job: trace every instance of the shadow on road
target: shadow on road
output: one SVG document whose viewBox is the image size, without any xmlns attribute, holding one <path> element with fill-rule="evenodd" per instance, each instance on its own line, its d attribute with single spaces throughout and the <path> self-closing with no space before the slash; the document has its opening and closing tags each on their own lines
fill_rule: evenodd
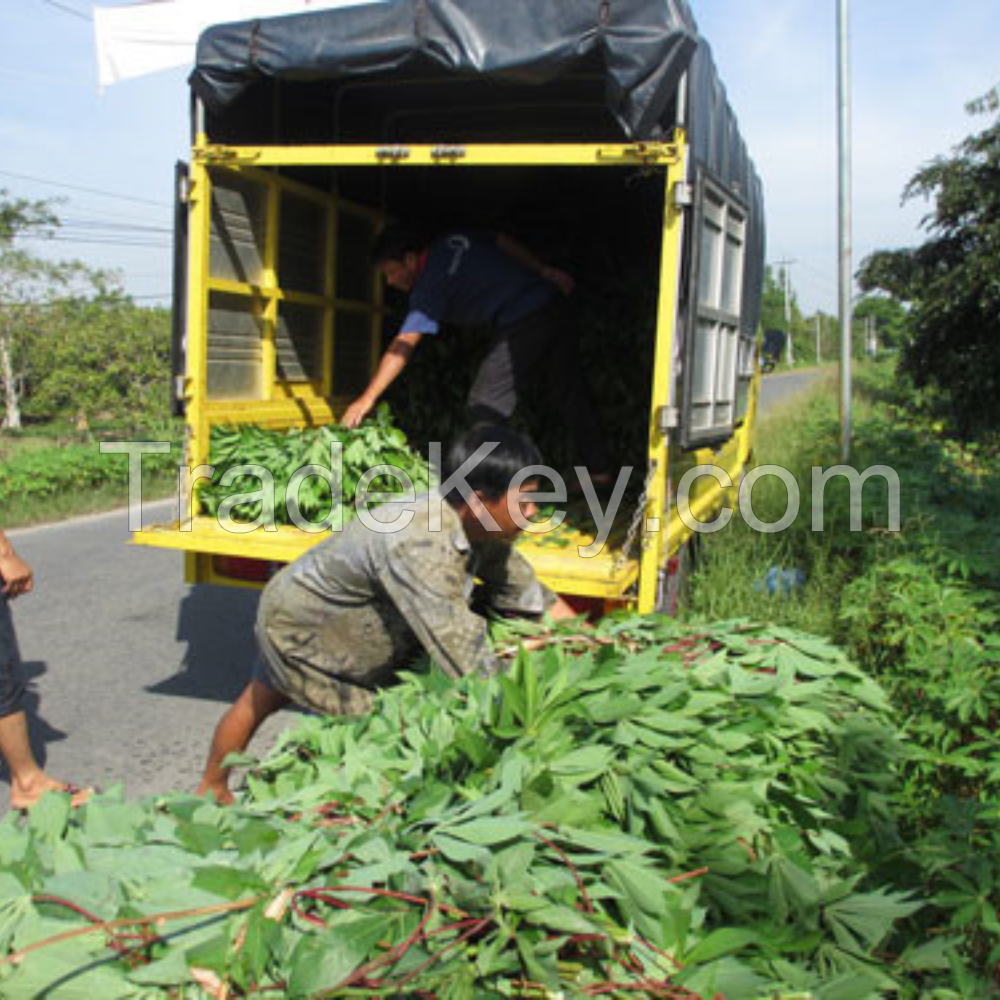
<svg viewBox="0 0 1000 1000">
<path fill-rule="evenodd" d="M 248 681 L 257 653 L 253 627 L 260 593 L 254 590 L 202 585 L 191 587 L 179 606 L 176 637 L 185 647 L 180 672 L 146 688 L 150 693 L 217 701 L 227 703 L 234 700 Z"/>
</svg>

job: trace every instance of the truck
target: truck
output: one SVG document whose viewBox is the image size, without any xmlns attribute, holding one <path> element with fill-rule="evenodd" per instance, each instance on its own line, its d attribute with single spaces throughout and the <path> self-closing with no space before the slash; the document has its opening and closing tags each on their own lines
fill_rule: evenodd
<svg viewBox="0 0 1000 1000">
<path fill-rule="evenodd" d="M 594 538 L 584 526 L 554 547 L 542 535 L 528 534 L 518 543 L 543 582 L 589 612 L 625 607 L 646 613 L 674 607 L 696 521 L 708 521 L 733 495 L 750 460 L 759 388 L 756 339 L 764 266 L 763 190 L 706 43 L 685 0 L 383 0 L 374 3 L 213 25 L 201 34 L 191 80 L 191 159 L 177 168 L 174 353 L 177 408 L 185 415 L 187 466 L 208 465 L 212 428 L 250 423 L 278 430 L 332 424 L 367 383 L 386 340 L 395 333 L 395 311 L 367 254 L 372 238 L 388 220 L 417 218 L 503 229 L 574 274 L 578 288 L 580 353 L 617 460 L 633 469 L 632 490 L 608 542 L 597 556 L 580 553 Z M 148 527 L 133 537 L 138 544 L 184 552 L 188 581 L 253 586 L 327 536 L 289 526 L 234 534 L 202 510 L 196 488 L 183 498 L 180 521 Z M 474 342 L 442 336 L 424 368 L 414 365 L 392 402 L 399 424 L 415 442 L 428 400 L 443 413 L 458 404 L 436 377 L 475 350 Z M 684 497 L 691 516 L 683 518 L 677 489 L 686 472 L 708 464 L 725 475 L 698 477 Z M 559 358 L 552 358 L 548 377 L 558 378 Z"/>
</svg>

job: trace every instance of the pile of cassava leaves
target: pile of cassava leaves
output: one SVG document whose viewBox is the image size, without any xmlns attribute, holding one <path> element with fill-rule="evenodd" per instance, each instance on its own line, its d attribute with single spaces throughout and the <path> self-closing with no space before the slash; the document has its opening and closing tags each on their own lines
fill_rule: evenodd
<svg viewBox="0 0 1000 1000">
<path fill-rule="evenodd" d="M 429 473 L 427 461 L 409 448 L 405 434 L 394 425 L 388 406 L 381 404 L 373 417 L 354 430 L 338 425 L 280 431 L 268 430 L 252 424 L 212 429 L 209 463 L 216 469 L 211 482 L 196 487 L 205 512 L 215 517 L 224 501 L 246 493 L 254 497 L 232 505 L 231 515 L 237 522 L 252 522 L 273 507 L 273 524 L 291 524 L 285 492 L 297 471 L 301 481 L 294 486 L 302 518 L 316 523 L 339 511 L 344 523 L 356 516 L 355 499 L 359 483 L 366 471 L 387 465 L 403 471 L 411 480 L 415 493 L 428 489 Z M 369 480 L 364 492 L 402 492 L 403 486 L 397 478 L 382 475 Z M 258 474 L 241 470 L 246 466 L 263 467 L 272 477 L 273 496 Z M 308 465 L 330 470 L 330 478 L 309 475 Z M 340 450 L 341 462 L 332 461 L 331 445 Z"/>
<path fill-rule="evenodd" d="M 305 719 L 263 763 L 252 765 L 240 804 L 227 808 L 182 795 L 131 803 L 110 791 L 71 814 L 65 796 L 47 796 L 26 820 L 9 815 L 0 826 L 0 995 L 6 998 L 195 998 L 360 996 L 437 998 L 638 996 L 680 998 L 861 1000 L 894 992 L 888 960 L 894 924 L 920 905 L 867 882 L 863 857 L 893 834 L 884 799 L 899 755 L 880 690 L 833 647 L 802 634 L 732 622 L 685 630 L 667 618 L 609 618 L 594 629 L 548 633 L 548 646 L 516 654 L 509 674 L 451 683 L 435 670 L 411 674 L 380 696 L 373 715 L 355 720 Z M 515 644 L 509 625 L 497 644 Z"/>
</svg>

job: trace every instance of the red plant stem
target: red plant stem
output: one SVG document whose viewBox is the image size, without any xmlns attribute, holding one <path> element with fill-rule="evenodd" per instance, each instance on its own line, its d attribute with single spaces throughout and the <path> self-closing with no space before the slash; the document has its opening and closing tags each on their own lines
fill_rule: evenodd
<svg viewBox="0 0 1000 1000">
<path fill-rule="evenodd" d="M 369 826 L 374 826 L 389 814 L 392 813 L 400 814 L 402 811 L 401 805 L 393 803 L 385 807 L 375 818 L 370 821 Z"/>
<path fill-rule="evenodd" d="M 673 956 L 668 953 L 657 946 L 636 934 L 636 940 L 645 947 L 654 953 L 668 960 L 678 969 L 682 969 L 683 965 Z"/>
<path fill-rule="evenodd" d="M 701 996 L 683 988 L 667 983 L 663 983 L 650 980 L 642 980 L 634 983 L 624 983 L 609 981 L 584 988 L 582 992 L 587 995 L 594 996 L 620 992 L 636 992 L 651 993 L 672 1000 L 704 1000 Z"/>
<path fill-rule="evenodd" d="M 479 920 L 459 937 L 445 945 L 427 960 L 394 985 L 401 987 L 408 983 L 427 968 L 436 962 L 448 951 L 474 936 L 492 923 L 492 918 L 484 918 Z"/>
<path fill-rule="evenodd" d="M 702 868 L 690 871 L 668 879 L 668 883 L 678 883 L 694 877 L 699 877 L 708 873 L 710 869 L 707 867 L 702 867 Z"/>
<path fill-rule="evenodd" d="M 425 935 L 425 939 L 451 932 L 458 930 L 462 930 L 471 926 L 481 923 L 483 918 L 468 918 L 461 921 L 438 928 L 429 932 Z"/>
<path fill-rule="evenodd" d="M 707 636 L 698 635 L 688 637 L 681 639 L 674 643 L 661 647 L 661 652 L 666 653 L 683 652 L 690 649 L 697 642 L 704 640 Z"/>
<path fill-rule="evenodd" d="M 404 957 L 415 944 L 424 937 L 424 931 L 436 912 L 436 907 L 432 899 L 425 906 L 424 914 L 414 931 L 406 941 L 389 949 L 386 954 L 362 966 L 335 987 L 337 991 L 356 983 L 359 979 L 366 979 L 368 974 L 376 969 L 395 964 Z"/>
<path fill-rule="evenodd" d="M 419 905 L 427 905 L 429 901 L 424 898 L 386 890 L 366 887 L 346 886 L 334 886 L 308 891 L 326 893 L 350 892 L 363 893 L 404 901 Z M 437 908 L 443 912 L 453 914 L 462 919 L 466 919 L 470 916 L 462 910 L 449 904 L 439 903 Z"/>
<path fill-rule="evenodd" d="M 403 901 L 417 905 L 427 906 L 430 901 L 423 898 L 389 890 L 370 887 L 350 886 L 338 885 L 306 890 L 302 890 L 296 893 L 296 897 L 312 899 L 325 902 L 331 905 L 343 905 L 341 901 L 329 899 L 329 895 L 344 893 L 358 893 Z"/>
<path fill-rule="evenodd" d="M 91 923 L 96 925 L 105 924 L 104 920 L 72 901 L 59 897 L 46 894 L 36 894 L 31 897 L 33 903 L 42 903 L 60 906 L 69 910 L 83 917 Z M 131 951 L 138 950 L 123 943 L 128 940 L 142 942 L 142 946 L 153 942 L 145 935 L 136 933 L 124 932 L 115 933 L 108 931 L 109 938 L 108 946 L 123 957 Z"/>
<path fill-rule="evenodd" d="M 609 936 L 606 934 L 577 934 L 567 938 L 566 945 L 572 945 L 580 943 L 588 943 L 606 940 Z"/>
<path fill-rule="evenodd" d="M 536 832 L 536 837 L 558 854 L 564 863 L 569 869 L 573 875 L 582 896 L 585 910 L 588 914 L 592 914 L 594 909 L 580 873 L 568 858 L 564 851 L 555 844 L 540 833 Z"/>
<path fill-rule="evenodd" d="M 412 941 L 408 942 L 403 953 L 391 959 L 392 964 L 402 958 L 406 951 L 416 943 L 419 937 L 424 943 L 432 937 L 457 930 L 469 928 L 471 933 L 467 937 L 479 932 L 483 925 L 491 922 L 489 918 L 481 919 L 471 918 L 425 933 L 420 933 L 420 927 L 415 933 Z M 397 987 L 402 984 L 390 979 L 375 980 L 366 978 L 369 973 L 390 963 L 388 954 L 367 965 L 364 969 L 365 983 L 373 989 Z M 445 951 L 459 943 L 461 939 L 457 939 L 446 946 L 431 959 L 436 960 Z M 348 983 L 342 983 L 336 989 L 342 988 Z M 425 966 L 432 963 L 428 962 Z"/>
</svg>

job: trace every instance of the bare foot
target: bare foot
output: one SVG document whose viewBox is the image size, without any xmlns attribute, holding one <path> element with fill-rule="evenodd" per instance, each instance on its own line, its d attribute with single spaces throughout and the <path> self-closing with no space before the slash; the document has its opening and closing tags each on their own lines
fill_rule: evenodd
<svg viewBox="0 0 1000 1000">
<path fill-rule="evenodd" d="M 94 790 L 90 788 L 82 788 L 44 776 L 36 781 L 26 784 L 13 783 L 11 791 L 11 807 L 20 810 L 31 808 L 48 792 L 69 792 L 71 807 L 76 808 L 85 804 L 90 798 Z"/>
<path fill-rule="evenodd" d="M 232 805 L 235 801 L 235 797 L 227 785 L 213 785 L 202 782 L 196 790 L 196 795 L 203 797 L 209 797 L 214 798 L 219 805 Z"/>
</svg>

